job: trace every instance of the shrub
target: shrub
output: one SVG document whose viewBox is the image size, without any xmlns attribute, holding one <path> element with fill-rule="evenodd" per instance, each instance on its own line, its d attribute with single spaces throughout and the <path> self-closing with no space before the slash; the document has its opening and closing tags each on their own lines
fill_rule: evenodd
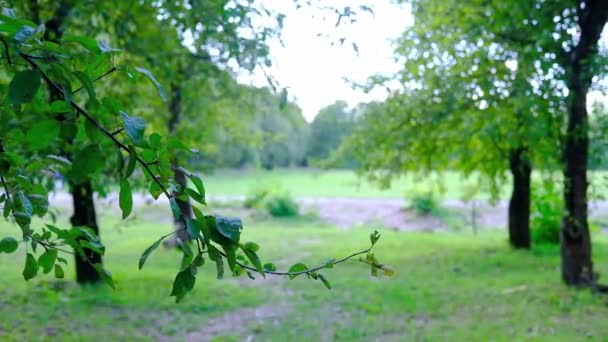
<svg viewBox="0 0 608 342">
<path fill-rule="evenodd" d="M 274 217 L 291 217 L 299 215 L 299 209 L 297 204 L 293 198 L 289 194 L 285 193 L 281 193 L 279 194 L 273 194 L 269 196 L 266 200 L 266 204 L 265 206 L 269 214 Z"/>
<path fill-rule="evenodd" d="M 533 244 L 559 244 L 559 235 L 563 213 L 563 209 L 561 193 L 552 182 L 533 183 L 531 214 L 531 235 Z"/>
<path fill-rule="evenodd" d="M 289 193 L 281 190 L 277 187 L 271 188 L 265 187 L 267 188 L 258 188 L 250 192 L 245 199 L 243 204 L 245 208 L 254 209 L 265 209 L 272 217 L 291 217 L 299 215 L 299 209 L 296 202 Z"/>
<path fill-rule="evenodd" d="M 437 198 L 432 191 L 416 191 L 411 194 L 409 208 L 415 211 L 419 215 L 432 215 L 434 216 L 440 214 L 440 206 L 439 202 Z"/>
</svg>

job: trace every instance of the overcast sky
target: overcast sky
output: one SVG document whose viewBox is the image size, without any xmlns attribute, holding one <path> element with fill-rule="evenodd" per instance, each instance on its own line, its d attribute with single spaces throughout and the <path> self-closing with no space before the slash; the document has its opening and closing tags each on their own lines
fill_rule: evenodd
<svg viewBox="0 0 608 342">
<path fill-rule="evenodd" d="M 338 100 L 345 100 L 352 106 L 358 103 L 377 99 L 381 100 L 386 96 L 382 91 L 366 94 L 358 90 L 354 90 L 344 78 L 363 83 L 370 76 L 377 73 L 395 73 L 399 68 L 392 59 L 393 50 L 391 40 L 397 38 L 412 21 L 410 13 L 407 9 L 393 3 L 389 0 L 359 0 L 356 5 L 368 5 L 374 9 L 374 15 L 361 11 L 357 11 L 357 22 L 353 24 L 344 22 L 339 27 L 335 26 L 337 18 L 336 13 L 303 7 L 298 11 L 291 1 L 263 0 L 264 5 L 286 14 L 282 35 L 284 46 L 278 41 L 271 43 L 271 54 L 274 64 L 266 71 L 277 80 L 280 86 L 287 89 L 291 98 L 296 100 L 307 120 L 311 121 L 320 109 Z M 239 77 L 241 82 L 264 86 L 269 84 L 261 71 L 252 75 L 243 75 Z M 323 3 L 340 8 L 348 1 L 329 0 Z M 351 43 L 358 44 L 359 56 L 355 51 Z M 319 37 L 318 33 L 329 33 L 331 37 Z M 346 38 L 344 45 L 340 47 L 339 40 L 342 37 Z"/>
<path fill-rule="evenodd" d="M 320 109 L 333 103 L 338 100 L 344 100 L 352 106 L 372 100 L 383 100 L 387 94 L 379 89 L 369 94 L 354 89 L 346 79 L 359 83 L 364 83 L 368 77 L 377 74 L 393 74 L 400 68 L 393 60 L 393 47 L 391 41 L 398 37 L 409 26 L 413 24 L 413 19 L 407 7 L 395 4 L 390 0 L 361 0 L 356 2 L 357 6 L 364 5 L 374 8 L 374 15 L 358 10 L 355 23 L 351 24 L 345 19 L 340 26 L 336 27 L 337 15 L 330 11 L 304 7 L 297 10 L 292 1 L 279 0 L 260 0 L 264 7 L 286 14 L 282 34 L 283 46 L 278 40 L 270 44 L 270 53 L 274 64 L 265 71 L 277 80 L 280 87 L 287 89 L 291 100 L 295 100 L 302 110 L 305 118 L 310 122 Z M 268 86 L 268 82 L 263 72 L 259 70 L 252 75 L 239 75 L 239 82 L 260 86 Z M 349 3 L 353 4 L 353 0 L 324 0 L 324 5 L 342 8 Z M 601 100 L 606 102 L 606 96 L 598 92 L 591 92 L 589 98 L 590 102 Z M 608 48 L 608 30 L 605 29 L 600 44 L 604 49 Z M 340 45 L 338 40 L 342 37 L 346 38 L 344 45 Z M 358 45 L 358 55 L 353 48 L 352 43 Z M 318 37 L 319 33 L 329 34 L 329 38 L 325 36 Z"/>
</svg>

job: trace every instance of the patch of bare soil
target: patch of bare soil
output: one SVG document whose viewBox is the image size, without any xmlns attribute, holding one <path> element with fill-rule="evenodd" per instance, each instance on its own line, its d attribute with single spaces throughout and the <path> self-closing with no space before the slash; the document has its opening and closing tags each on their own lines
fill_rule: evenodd
<svg viewBox="0 0 608 342">
<path fill-rule="evenodd" d="M 261 332 L 260 327 L 264 326 L 280 324 L 280 318 L 289 308 L 285 305 L 268 305 L 252 308 L 246 308 L 224 314 L 216 318 L 203 322 L 202 329 L 188 332 L 182 340 L 195 342 L 204 341 L 210 341 L 215 337 L 223 335 L 228 331 L 232 335 L 243 336 L 245 340 L 252 340 L 255 336 Z"/>
<path fill-rule="evenodd" d="M 404 200 L 390 199 L 329 198 L 300 198 L 299 202 L 305 210 L 316 212 L 320 219 L 328 223 L 345 229 L 357 226 L 379 226 L 402 231 L 439 231 L 451 228 L 443 219 L 431 216 L 420 216 L 411 211 L 405 209 L 405 204 Z M 480 227 L 504 227 L 506 223 L 506 207 L 502 205 L 493 206 L 483 203 L 476 203 L 475 206 L 459 201 L 447 201 L 443 204 L 447 209 L 458 214 L 466 225 Z"/>
</svg>

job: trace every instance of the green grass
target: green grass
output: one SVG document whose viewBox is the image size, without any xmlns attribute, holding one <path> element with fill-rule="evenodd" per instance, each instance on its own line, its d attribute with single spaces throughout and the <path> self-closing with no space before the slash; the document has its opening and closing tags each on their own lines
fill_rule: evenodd
<svg viewBox="0 0 608 342">
<path fill-rule="evenodd" d="M 279 187 L 290 192 L 293 196 L 349 197 L 362 198 L 403 198 L 407 191 L 415 187 L 430 186 L 434 182 L 430 179 L 422 179 L 411 177 L 402 178 L 393 181 L 390 188 L 382 189 L 378 184 L 370 182 L 357 176 L 355 172 L 350 170 L 285 169 L 278 169 L 270 171 L 264 170 L 249 169 L 245 170 L 218 170 L 204 178 L 208 193 L 218 195 L 244 195 L 257 188 L 271 187 Z M 449 171 L 443 179 L 446 184 L 447 191 L 444 195 L 445 198 L 460 198 L 462 192 L 461 185 L 462 181 L 459 175 Z"/>
<path fill-rule="evenodd" d="M 407 197 L 407 193 L 421 189 L 437 188 L 437 180 L 440 179 L 445 188 L 440 197 L 444 199 L 462 199 L 473 183 L 472 179 L 466 180 L 456 172 L 446 172 L 440 177 L 434 174 L 426 178 L 410 176 L 394 180 L 389 189 L 381 189 L 376 183 L 372 183 L 357 176 L 355 172 L 348 170 L 283 169 L 277 169 L 273 171 L 249 169 L 247 170 L 217 170 L 212 174 L 205 176 L 204 180 L 209 194 L 218 195 L 245 195 L 254 189 L 262 187 L 280 187 L 296 196 L 348 197 L 365 198 L 402 198 Z M 602 171 L 589 172 L 594 186 L 590 188 L 591 196 L 604 194 L 608 189 L 606 179 L 607 174 Z M 507 179 L 500 187 L 500 198 L 508 198 L 510 191 L 510 184 Z M 489 199 L 488 192 L 483 190 L 474 197 L 480 199 Z M 539 178 L 539 174 L 535 172 L 534 177 Z"/>
<path fill-rule="evenodd" d="M 239 341 L 252 337 L 257 341 L 399 341 L 408 340 L 451 341 L 578 340 L 583 339 L 605 341 L 608 331 L 605 319 L 608 314 L 607 298 L 592 295 L 589 291 L 568 289 L 560 283 L 558 251 L 556 247 L 537 248 L 530 252 L 511 251 L 506 245 L 504 233 L 496 232 L 474 235 L 463 233 L 409 233 L 384 231 L 375 254 L 380 260 L 393 266 L 397 273 L 393 278 L 372 278 L 364 263 L 351 262 L 324 272 L 334 286 L 330 292 L 319 283 L 300 277 L 292 281 L 275 278 L 263 280 L 233 279 L 215 280 L 212 266 L 200 274 L 194 291 L 178 305 L 168 295 L 179 259 L 176 251 L 160 249 L 150 257 L 143 271 L 137 271 L 137 260 L 141 252 L 160 235 L 171 229 L 170 221 L 151 223 L 136 222 L 126 226 L 116 226 L 118 220 L 109 214 L 102 218 L 102 238 L 108 247 L 106 265 L 113 273 L 117 286 L 115 291 L 103 286 L 80 288 L 68 280 L 56 281 L 49 276 L 42 276 L 26 283 L 20 278 L 24 250 L 12 255 L 0 254 L 1 293 L 0 299 L 0 340 L 152 340 L 156 339 L 183 340 L 187 333 L 193 341 L 209 339 Z M 297 261 L 312 265 L 331 257 L 340 257 L 367 246 L 369 230 L 338 230 L 307 219 L 299 218 L 246 223 L 243 239 L 260 242 L 262 259 L 275 260 L 282 269 Z M 608 275 L 608 238 L 596 234 L 594 255 L 598 272 Z M 1 222 L 0 232 L 15 232 L 16 228 Z"/>
</svg>

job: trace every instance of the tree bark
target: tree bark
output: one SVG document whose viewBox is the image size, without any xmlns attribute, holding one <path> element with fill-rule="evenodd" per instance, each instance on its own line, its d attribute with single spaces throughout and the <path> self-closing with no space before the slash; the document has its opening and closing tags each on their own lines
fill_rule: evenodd
<svg viewBox="0 0 608 342">
<path fill-rule="evenodd" d="M 569 90 L 568 107 L 568 121 L 565 145 L 563 153 L 564 163 L 564 197 L 566 213 L 563 219 L 560 235 L 561 243 L 561 261 L 562 279 L 569 286 L 595 286 L 597 276 L 593 270 L 591 241 L 587 219 L 588 210 L 587 201 L 588 121 L 586 97 L 594 73 L 589 62 L 597 55 L 597 48 L 599 37 L 608 17 L 608 6 L 601 0 L 586 1 L 582 9 L 579 3 L 578 10 L 580 33 L 579 43 L 566 55 L 567 86 Z"/>
<path fill-rule="evenodd" d="M 185 219 L 192 216 L 192 211 L 191 204 L 189 200 L 183 200 L 176 198 L 177 204 L 183 216 L 178 217 L 174 216 L 174 222 L 176 233 L 176 237 L 183 241 L 190 241 L 191 237 L 188 232 Z M 185 189 L 187 186 L 187 176 L 182 172 L 176 170 L 174 173 L 174 179 L 176 183 L 180 185 L 180 188 Z M 178 165 L 175 161 L 172 166 L 177 167 Z"/>
<path fill-rule="evenodd" d="M 93 230 L 93 232 L 99 237 L 99 228 L 98 228 L 91 181 L 88 180 L 80 184 L 71 184 L 71 192 L 73 199 L 74 212 L 70 220 L 73 227 L 87 227 Z M 96 283 L 101 281 L 99 274 L 93 265 L 98 264 L 102 265 L 102 256 L 98 253 L 90 249 L 84 248 L 84 256 L 79 255 L 75 255 L 76 275 L 77 282 L 81 284 L 90 283 Z"/>
<path fill-rule="evenodd" d="M 73 227 L 86 227 L 91 228 L 99 237 L 99 232 L 94 204 L 92 184 L 90 180 L 87 180 L 80 184 L 70 184 L 70 189 L 73 200 L 73 207 L 74 211 L 70 221 Z M 81 284 L 88 283 L 94 283 L 102 281 L 96 269 L 91 265 L 98 264 L 102 265 L 102 256 L 89 249 L 85 249 L 84 256 L 75 255 L 76 281 Z M 54 12 L 52 17 L 44 23 L 46 28 L 44 35 L 44 39 L 50 41 L 59 42 L 63 35 L 64 24 L 74 7 L 76 1 L 70 0 L 64 0 L 59 3 Z M 30 9 L 32 16 L 36 23 L 41 23 L 40 12 L 40 6 L 38 1 L 30 1 Z M 63 94 L 52 87 L 50 89 L 50 102 L 57 100 L 63 100 Z M 59 121 L 67 120 L 62 114 L 56 118 Z M 66 158 L 71 159 L 69 153 L 63 152 Z"/>
<path fill-rule="evenodd" d="M 510 169 L 513 179 L 513 189 L 509 204 L 509 220 L 508 224 L 509 230 L 509 242 L 512 247 L 520 249 L 529 249 L 531 245 L 530 234 L 530 207 L 531 185 L 531 165 L 525 155 L 526 151 L 524 148 L 518 148 L 510 152 Z"/>
<path fill-rule="evenodd" d="M 169 134 L 174 134 L 177 126 L 181 119 L 182 103 L 182 87 L 180 83 L 176 82 L 172 82 L 170 86 L 171 94 L 169 105 L 169 109 L 170 117 L 168 123 L 168 128 Z M 182 214 L 181 218 L 174 216 L 174 222 L 176 233 L 176 237 L 183 241 L 189 241 L 191 238 L 187 230 L 185 218 L 189 218 L 192 214 L 192 210 L 190 201 L 177 198 L 175 199 Z M 172 161 L 174 172 L 174 179 L 183 191 L 187 186 L 187 178 L 185 174 L 179 170 L 179 164 L 177 158 Z M 165 245 L 172 246 L 176 244 L 175 239 L 166 240 Z"/>
</svg>

